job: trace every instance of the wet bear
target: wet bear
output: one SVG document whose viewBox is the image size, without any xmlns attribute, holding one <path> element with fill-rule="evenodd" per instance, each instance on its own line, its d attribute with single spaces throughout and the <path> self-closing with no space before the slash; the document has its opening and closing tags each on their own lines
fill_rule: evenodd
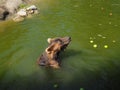
<svg viewBox="0 0 120 90">
<path fill-rule="evenodd" d="M 48 46 L 43 53 L 38 59 L 38 64 L 42 66 L 49 66 L 55 68 L 59 68 L 60 66 L 59 53 L 65 49 L 69 44 L 71 40 L 71 37 L 58 37 L 56 38 L 48 38 L 48 40 L 47 40 L 49 44 Z"/>
</svg>

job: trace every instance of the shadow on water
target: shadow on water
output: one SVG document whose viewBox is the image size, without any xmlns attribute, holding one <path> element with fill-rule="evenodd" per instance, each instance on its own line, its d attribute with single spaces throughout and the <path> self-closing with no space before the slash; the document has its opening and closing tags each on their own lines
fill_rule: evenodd
<svg viewBox="0 0 120 90">
<path fill-rule="evenodd" d="M 104 67 L 100 67 L 102 68 L 99 70 L 94 71 L 90 71 L 86 65 L 87 68 L 80 68 L 84 71 L 80 71 L 80 70 L 76 72 L 74 71 L 70 71 L 71 73 L 67 73 L 67 77 L 71 76 L 72 73 L 73 75 L 73 79 L 70 81 L 66 83 L 64 82 L 66 78 L 64 73 L 69 72 L 69 71 L 66 71 L 65 68 L 64 68 L 57 70 L 49 68 L 41 67 L 38 66 L 38 71 L 36 71 L 31 74 L 27 76 L 24 76 L 16 75 L 12 78 L 2 81 L 0 81 L 0 90 L 82 90 L 80 89 L 87 90 L 118 90 L 120 89 L 119 86 L 120 80 L 119 76 L 120 76 L 119 70 L 120 72 L 120 68 L 117 63 L 117 65 L 114 65 L 110 70 Z M 67 58 L 70 58 L 74 56 L 76 57 L 78 54 L 78 56 L 81 55 L 82 57 L 82 53 L 85 53 L 85 51 L 78 51 L 71 49 L 69 49 L 62 53 L 61 54 L 62 60 L 67 60 Z M 110 61 L 114 61 L 120 58 L 112 58 L 112 60 Z M 84 72 L 83 76 L 81 78 L 81 73 L 82 73 Z M 112 64 L 114 62 L 111 62 L 111 63 Z M 79 64 L 82 65 L 82 63 Z M 64 74 L 61 74 L 62 73 Z"/>
<path fill-rule="evenodd" d="M 73 80 L 71 82 L 64 84 L 63 84 L 64 82 L 60 79 L 58 78 L 60 77 L 57 77 L 56 73 L 61 72 L 61 70 L 55 70 L 48 68 L 42 68 L 40 67 L 44 73 L 44 75 L 40 75 L 42 74 L 38 72 L 33 73 L 32 75 L 21 77 L 22 76 L 17 76 L 15 77 L 11 80 L 7 82 L 7 81 L 1 83 L 0 81 L 0 90 L 82 90 L 79 88 L 83 88 L 85 90 L 119 90 L 120 88 L 119 89 L 120 78 L 118 78 L 120 75 L 120 73 L 119 72 L 115 74 L 108 75 L 104 77 L 103 75 L 101 78 L 101 74 L 103 73 L 97 72 L 100 73 L 95 75 L 95 74 L 86 70 L 86 74 L 90 76 L 85 78 L 87 79 L 86 80 L 82 80 L 79 76 L 80 75 L 75 75 Z M 65 76 L 60 76 L 63 77 Z"/>
<path fill-rule="evenodd" d="M 82 51 L 78 51 L 73 49 L 67 49 L 69 50 L 65 50 L 65 51 L 61 53 L 61 59 L 65 59 L 68 58 L 79 55 L 83 52 Z"/>
</svg>

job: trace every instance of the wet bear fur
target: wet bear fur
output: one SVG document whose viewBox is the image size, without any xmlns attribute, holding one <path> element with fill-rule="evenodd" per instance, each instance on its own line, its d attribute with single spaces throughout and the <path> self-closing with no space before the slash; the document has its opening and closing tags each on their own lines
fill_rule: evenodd
<svg viewBox="0 0 120 90">
<path fill-rule="evenodd" d="M 60 68 L 60 64 L 59 55 L 61 51 L 65 51 L 63 50 L 68 46 L 71 41 L 71 37 L 59 37 L 55 38 L 48 38 L 47 40 L 49 44 L 48 46 L 42 54 L 38 59 L 37 62 L 40 66 L 44 66 L 56 68 Z"/>
</svg>

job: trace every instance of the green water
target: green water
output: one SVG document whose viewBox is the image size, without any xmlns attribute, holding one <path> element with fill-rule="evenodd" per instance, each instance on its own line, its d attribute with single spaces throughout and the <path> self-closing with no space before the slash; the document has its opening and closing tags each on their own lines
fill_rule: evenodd
<svg viewBox="0 0 120 90">
<path fill-rule="evenodd" d="M 16 23 L 11 20 L 3 22 L 0 22 L 0 90 L 120 90 L 119 83 L 120 85 L 120 36 L 119 38 L 120 30 L 120 4 L 119 0 L 38 0 L 37 6 L 40 10 L 40 15 L 35 15 L 31 18 L 29 18 L 22 22 Z M 40 55 L 45 49 L 48 45 L 46 40 L 50 37 L 61 37 L 63 36 L 71 36 L 72 41 L 68 48 L 67 48 L 65 52 L 61 53 L 62 66 L 59 70 L 41 67 L 36 64 L 37 59 Z"/>
</svg>

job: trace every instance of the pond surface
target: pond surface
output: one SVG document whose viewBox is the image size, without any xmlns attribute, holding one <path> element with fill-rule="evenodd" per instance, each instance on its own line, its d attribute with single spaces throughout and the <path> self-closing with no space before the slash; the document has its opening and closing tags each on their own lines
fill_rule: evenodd
<svg viewBox="0 0 120 90">
<path fill-rule="evenodd" d="M 0 90 L 120 90 L 119 83 L 120 85 L 120 25 L 120 4 L 119 0 L 42 0 L 38 0 L 37 6 L 40 10 L 40 15 L 35 15 L 31 18 L 29 18 L 22 22 L 16 23 L 11 20 L 3 22 L 0 22 Z M 72 41 L 68 47 L 65 52 L 61 53 L 62 66 L 59 70 L 41 67 L 36 64 L 37 59 L 43 51 L 44 51 L 48 44 L 46 40 L 51 37 L 61 37 L 64 36 L 71 36 Z"/>
</svg>

